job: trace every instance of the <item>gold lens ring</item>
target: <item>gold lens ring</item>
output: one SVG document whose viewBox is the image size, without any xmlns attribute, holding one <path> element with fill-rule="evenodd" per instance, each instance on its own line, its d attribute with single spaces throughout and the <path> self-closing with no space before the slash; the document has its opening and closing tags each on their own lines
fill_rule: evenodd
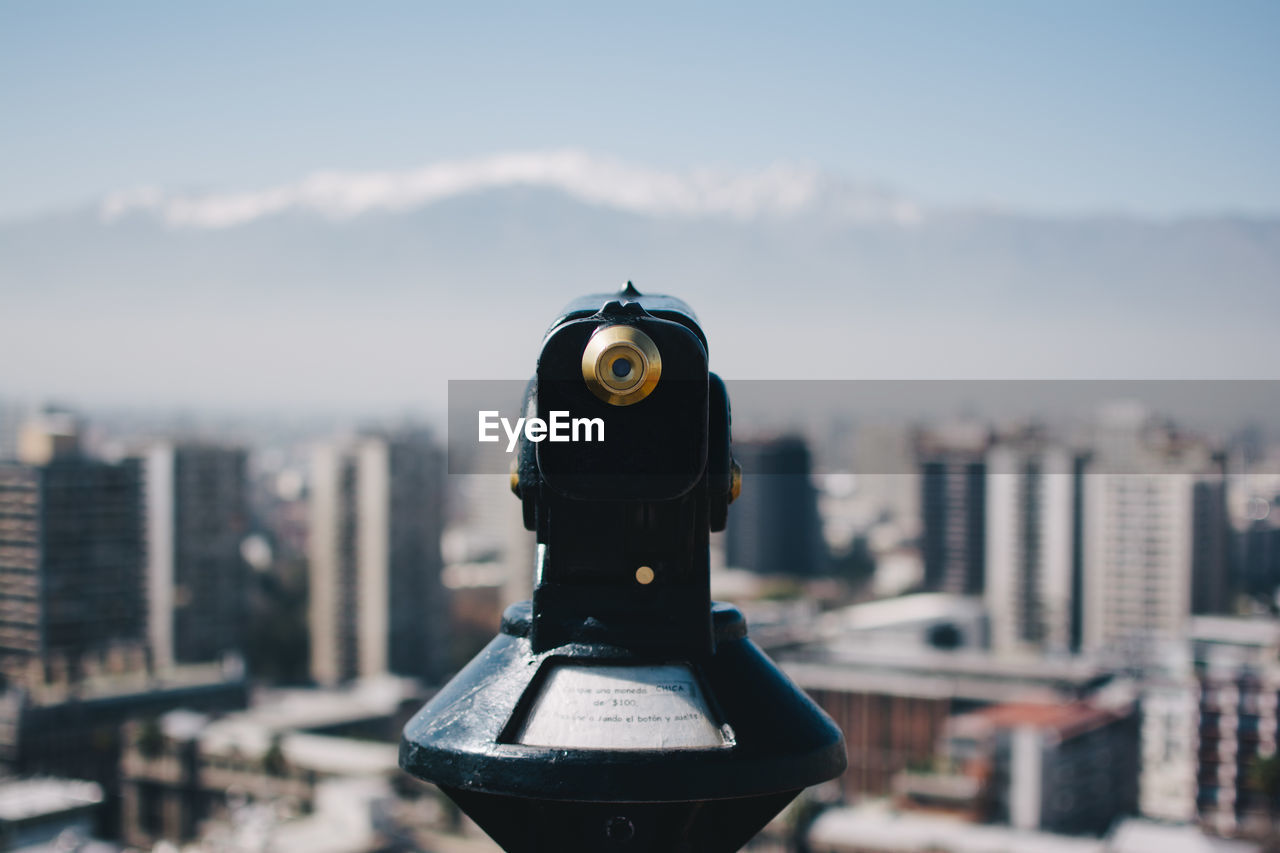
<svg viewBox="0 0 1280 853">
<path fill-rule="evenodd" d="M 645 399 L 655 388 L 660 378 L 662 366 L 660 353 L 650 337 L 635 327 L 624 325 L 602 326 L 593 334 L 584 350 L 581 365 L 583 378 L 591 392 L 606 403 L 617 406 L 631 405 Z"/>
</svg>

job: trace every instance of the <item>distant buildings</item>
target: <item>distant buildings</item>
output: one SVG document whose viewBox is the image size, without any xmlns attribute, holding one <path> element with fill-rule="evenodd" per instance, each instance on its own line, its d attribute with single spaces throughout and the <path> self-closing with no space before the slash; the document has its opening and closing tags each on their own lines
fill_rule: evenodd
<svg viewBox="0 0 1280 853">
<path fill-rule="evenodd" d="M 1117 818 L 1134 813 L 1137 807 L 1139 755 L 1137 747 L 1139 719 L 1135 702 L 1111 708 L 1082 701 L 1061 704 L 1003 703 L 955 716 L 948 721 L 938 764 L 931 771 L 905 771 L 894 780 L 898 801 L 925 810 L 954 811 L 982 823 L 1002 823 L 1018 829 L 1071 834 L 1103 834 Z"/>
<path fill-rule="evenodd" d="M 0 693 L 0 771 L 23 775 L 51 775 L 90 780 L 101 786 L 105 799 L 97 827 L 101 837 L 116 838 L 118 830 L 120 778 L 119 767 L 122 748 L 121 727 L 131 719 L 158 715 L 179 707 L 214 712 L 244 708 L 248 699 L 248 685 L 241 672 L 227 672 L 216 666 L 186 666 L 173 669 L 163 678 L 155 678 L 140 670 L 119 674 L 104 674 L 87 677 L 74 684 L 9 686 Z"/>
<path fill-rule="evenodd" d="M 449 477 L 450 495 L 458 500 L 457 511 L 451 511 L 453 525 L 447 537 L 446 562 L 453 564 L 484 564 L 493 573 L 483 585 L 500 585 L 498 599 L 500 607 L 532 598 L 536 556 L 535 534 L 525 528 L 521 501 L 513 494 L 507 477 L 488 474 L 454 474 Z M 489 632 L 495 631 L 499 622 L 495 619 L 486 627 Z"/>
<path fill-rule="evenodd" d="M 1223 612 L 1231 600 L 1223 462 L 1203 442 L 1186 440 L 1137 412 L 1120 411 L 1107 416 L 1096 442 L 1099 449 L 1084 483 L 1083 526 L 1084 548 L 1084 651 L 1120 657 L 1128 666 L 1150 665 L 1160 644 L 1183 636 L 1190 615 Z"/>
<path fill-rule="evenodd" d="M 245 592 L 219 583 L 216 553 L 239 547 L 208 467 L 173 457 L 150 473 L 167 472 L 165 494 L 152 493 L 152 541 L 169 547 L 151 550 L 152 568 L 163 567 L 169 597 L 148 599 L 147 513 L 143 466 L 138 458 L 107 463 L 82 452 L 79 425 L 69 414 L 45 413 L 19 431 L 17 462 L 0 465 L 0 662 L 6 681 L 0 693 L 0 769 L 15 774 L 52 774 L 96 782 L 105 801 L 97 827 L 106 838 L 115 835 L 120 726 L 131 717 L 162 712 L 181 704 L 214 710 L 243 707 L 248 697 L 242 671 L 172 666 L 175 659 L 207 659 L 217 656 L 204 650 L 222 644 L 223 616 Z M 169 632 L 157 646 L 166 672 L 157 678 L 149 640 L 157 624 Z"/>
<path fill-rule="evenodd" d="M 854 432 L 852 441 L 850 469 L 856 476 L 857 490 L 866 502 L 872 504 L 877 512 L 910 536 L 917 534 L 920 522 L 920 505 L 921 493 L 915 449 L 910 431 L 883 424 L 860 424 Z"/>
<path fill-rule="evenodd" d="M 318 448 L 313 459 L 311 491 L 310 568 L 310 614 L 312 675 L 319 684 L 330 685 L 387 672 L 438 681 L 447 666 L 448 611 L 441 579 L 442 561 L 440 543 L 443 526 L 443 454 L 422 432 L 381 436 L 367 436 Z"/>
<path fill-rule="evenodd" d="M 1273 805 L 1265 788 L 1280 758 L 1280 624 L 1274 617 L 1188 617 L 1181 641 L 1158 645 L 1159 657 L 1134 681 L 1119 674 L 1115 663 L 1084 655 L 1053 657 L 991 653 L 981 649 L 982 607 L 972 598 L 920 595 L 844 608 L 817 620 L 818 642 L 777 652 L 785 672 L 825 709 L 845 731 L 850 762 L 840 786 L 843 802 L 892 796 L 898 809 L 939 813 L 967 821 L 1004 823 L 1017 830 L 1099 834 L 1125 815 L 1139 813 L 1154 820 L 1195 825 L 1221 837 L 1263 837 L 1271 828 Z M 843 850 L 931 850 L 907 845 L 908 828 L 935 824 L 903 816 L 903 846 L 877 846 L 867 837 L 847 836 Z"/>
<path fill-rule="evenodd" d="M 891 794 L 896 776 L 908 768 L 932 765 L 951 716 L 1002 703 L 1025 702 L 1039 704 L 1070 703 L 1092 695 L 1113 680 L 1110 672 L 1085 659 L 1042 660 L 993 655 L 982 649 L 985 619 L 980 615 L 981 600 L 928 594 L 850 607 L 823 619 L 824 642 L 777 655 L 786 674 L 809 693 L 845 732 L 850 764 L 840 783 L 845 801 Z"/>
<path fill-rule="evenodd" d="M 811 481 L 812 467 L 808 445 L 798 436 L 733 443 L 733 453 L 743 472 L 741 493 L 730 509 L 725 534 L 725 556 L 727 565 L 766 574 L 817 575 L 825 569 L 826 557 L 816 490 Z"/>
<path fill-rule="evenodd" d="M 860 661 L 872 650 L 964 650 L 978 652 L 989 648 L 989 617 L 983 599 L 973 596 L 964 596 L 941 593 L 917 593 L 849 606 L 823 615 L 818 625 L 825 638 L 824 645 L 812 652 L 823 659 Z"/>
<path fill-rule="evenodd" d="M 820 815 L 808 834 L 808 849 L 815 853 L 1022 853 L 1259 853 L 1257 844 L 1206 837 L 1195 826 L 1176 826 L 1135 819 L 1121 821 L 1106 838 L 1081 838 L 991 824 L 971 824 L 936 814 L 896 810 L 879 801 L 850 808 L 831 809 Z"/>
<path fill-rule="evenodd" d="M 146 647 L 147 613 L 144 581 L 145 541 L 141 467 L 135 459 L 110 464 L 80 454 L 75 423 L 67 416 L 50 416 L 22 431 L 19 463 L 0 464 L 0 666 L 9 676 L 38 681 L 76 679 L 84 672 L 103 667 L 119 670 L 134 665 Z"/>
<path fill-rule="evenodd" d="M 955 831 L 975 845 L 1045 840 L 1040 830 L 1097 832 L 1119 813 L 1135 810 L 1161 821 L 1195 822 L 1218 834 L 1249 834 L 1268 816 L 1254 777 L 1280 741 L 1280 629 L 1273 618 L 1242 620 L 1197 616 L 1229 610 L 1236 583 L 1264 603 L 1280 584 L 1280 501 L 1273 486 L 1259 485 L 1237 509 L 1235 539 L 1227 523 L 1224 465 L 1210 446 L 1131 412 L 1107 418 L 1093 441 L 1070 445 L 1029 433 L 994 436 L 987 429 L 945 430 L 920 443 L 919 476 L 893 474 L 904 462 L 869 471 L 891 512 L 850 514 L 886 567 L 910 550 L 877 549 L 874 534 L 893 528 L 892 548 L 919 543 L 927 592 L 820 614 L 810 601 L 751 613 L 757 642 L 776 645 L 785 669 L 845 729 L 851 764 L 839 784 L 846 800 L 893 795 L 899 805 L 1008 824 Z M 391 760 L 386 750 L 333 742 L 328 735 L 382 736 L 392 712 L 357 721 L 324 712 L 329 691 L 308 691 L 230 723 L 181 713 L 159 721 L 160 751 L 145 720 L 180 707 L 216 713 L 245 706 L 249 694 L 242 670 L 183 665 L 220 659 L 244 646 L 247 574 L 239 546 L 249 528 L 245 451 L 171 442 L 154 449 L 144 461 L 104 462 L 82 453 L 76 421 L 55 413 L 6 439 L 24 459 L 0 466 L 0 662 L 9 684 L 0 694 L 0 769 L 15 773 L 57 773 L 98 781 L 112 822 L 123 813 L 135 842 L 199 837 L 198 819 L 232 820 L 225 785 L 318 809 L 345 796 L 340 762 L 369 760 L 377 781 L 359 807 L 380 799 Z M 311 673 L 329 686 L 386 672 L 437 681 L 448 669 L 451 619 L 485 639 L 504 600 L 526 595 L 533 563 L 531 538 L 503 478 L 475 478 L 472 515 L 450 573 L 443 574 L 444 458 L 426 435 L 401 431 L 330 443 L 315 453 L 307 496 L 300 467 L 289 468 L 273 506 L 289 508 L 279 543 L 300 578 L 304 544 L 310 561 Z M 794 438 L 734 445 L 746 475 L 724 539 L 730 564 L 762 573 L 820 574 L 826 566 L 808 446 Z M 899 850 L 950 840 L 926 814 L 883 822 L 903 830 L 898 847 L 891 830 L 814 849 Z M 1130 687 L 1119 673 L 1141 673 L 1141 728 L 1130 706 L 1099 697 Z M 869 484 L 853 479 L 847 494 L 862 499 Z M 293 830 L 324 834 L 321 823 L 299 824 Z M 123 789 L 116 769 L 123 753 L 128 771 Z M 918 498 L 923 529 L 910 524 Z"/>
<path fill-rule="evenodd" d="M 1052 665 L 1017 665 L 981 654 L 903 649 L 898 655 L 884 650 L 858 661 L 846 658 L 828 663 L 783 661 L 783 670 L 827 712 L 845 732 L 850 765 L 841 780 L 843 797 L 850 802 L 862 796 L 888 796 L 896 775 L 912 766 L 932 764 L 949 718 L 954 714 L 1001 702 L 1063 703 L 1090 694 L 1109 679 L 1106 673 L 1083 662 Z"/>
<path fill-rule="evenodd" d="M 0 461 L 10 461 L 17 458 L 17 451 L 21 426 L 24 416 L 23 408 L 16 404 L 0 399 Z"/>
<path fill-rule="evenodd" d="M 96 815 L 103 802 L 102 788 L 93 782 L 51 777 L 36 778 L 0 780 L 0 849 L 12 851 L 21 850 L 74 850 L 76 844 L 84 844 L 92 840 Z"/>
<path fill-rule="evenodd" d="M 149 637 L 155 666 L 162 668 L 178 663 L 217 661 L 228 653 L 243 653 L 248 617 L 248 569 L 239 549 L 248 527 L 246 456 L 244 449 L 169 443 L 154 447 L 146 457 L 148 536 Z"/>
<path fill-rule="evenodd" d="M 923 524 L 921 542 L 927 590 L 984 596 L 991 617 L 991 645 L 995 651 L 1058 655 L 1088 652 L 1138 670 L 1151 664 L 1161 644 L 1181 635 L 1190 615 L 1229 612 L 1235 588 L 1229 567 L 1230 542 L 1223 457 L 1204 441 L 1186 437 L 1136 407 L 1119 406 L 1104 412 L 1084 450 L 1051 438 L 1036 428 L 998 435 L 976 424 L 950 425 L 923 433 L 919 442 Z M 1261 556 L 1256 574 L 1265 574 L 1266 540 L 1260 537 L 1249 542 Z"/>
<path fill-rule="evenodd" d="M 924 564 L 924 586 L 927 591 L 980 595 L 984 591 L 986 550 L 986 455 L 991 438 L 986 428 L 976 424 L 965 423 L 946 426 L 922 435 L 918 449 L 920 471 L 922 530 L 921 548 Z"/>
<path fill-rule="evenodd" d="M 1199 685 L 1189 671 L 1171 673 L 1163 676 L 1149 675 L 1142 687 L 1141 705 L 1143 717 L 1140 735 L 1141 771 L 1139 812 L 1147 818 L 1176 823 L 1195 822 L 1197 815 L 1196 803 L 1199 736 Z"/>
<path fill-rule="evenodd" d="M 1266 485 L 1250 481 L 1261 478 L 1247 477 L 1240 478 L 1244 488 L 1239 507 L 1233 518 L 1234 556 L 1237 574 L 1243 591 L 1259 601 L 1274 603 L 1280 584 L 1280 475 L 1268 479 L 1273 481 Z"/>
<path fill-rule="evenodd" d="M 337 780 L 380 780 L 386 797 L 394 797 L 387 783 L 400 776 L 393 735 L 413 705 L 414 711 L 421 700 L 413 684 L 385 678 L 346 690 L 297 690 L 269 692 L 251 709 L 219 717 L 180 709 L 127 726 L 121 764 L 122 836 L 131 845 L 147 849 L 161 840 L 183 843 L 202 837 L 211 844 L 210 825 L 227 833 L 236 832 L 236 821 L 253 811 L 273 824 L 271 836 L 280 849 L 366 850 L 375 848 L 372 829 L 356 840 L 347 840 L 340 824 L 329 827 L 329 834 L 311 832 L 305 844 L 300 834 L 305 828 L 322 829 L 298 820 L 322 811 L 325 786 Z"/>
<path fill-rule="evenodd" d="M 992 647 L 996 650 L 1063 654 L 1080 650 L 1083 621 L 1083 552 L 1081 514 L 1085 457 L 1064 447 L 1036 439 L 999 443 L 988 452 L 985 497 L 985 547 L 986 559 L 985 598 L 991 618 Z"/>
<path fill-rule="evenodd" d="M 1280 624 L 1270 617 L 1260 619 L 1201 617 L 1189 621 L 1189 659 L 1174 662 L 1169 678 L 1149 688 L 1143 730 L 1144 755 L 1156 759 L 1143 764 L 1143 813 L 1155 817 L 1198 820 L 1205 827 L 1222 835 L 1257 834 L 1270 827 L 1268 804 L 1255 776 L 1260 761 L 1276 756 L 1280 718 Z"/>
</svg>

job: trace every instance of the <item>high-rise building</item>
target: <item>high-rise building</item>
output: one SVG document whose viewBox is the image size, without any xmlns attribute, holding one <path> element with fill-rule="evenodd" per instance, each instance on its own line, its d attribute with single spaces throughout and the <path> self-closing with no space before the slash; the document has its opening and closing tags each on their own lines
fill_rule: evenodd
<svg viewBox="0 0 1280 853">
<path fill-rule="evenodd" d="M 875 508 L 884 520 L 896 526 L 905 537 L 914 539 L 919 531 L 921 488 L 912 431 L 902 425 L 865 424 L 858 426 L 853 436 L 848 470 L 856 476 L 856 491 L 862 503 Z"/>
<path fill-rule="evenodd" d="M 59 423 L 56 430 L 42 431 L 38 423 L 23 431 L 22 462 L 0 465 L 0 667 L 11 676 L 30 677 L 32 664 L 44 668 L 43 677 L 76 679 L 91 658 L 123 657 L 116 653 L 140 653 L 146 641 L 146 606 L 144 580 L 144 531 L 140 465 L 135 459 L 112 464 L 80 455 L 69 423 Z"/>
<path fill-rule="evenodd" d="M 812 467 L 808 446 L 802 438 L 789 436 L 773 439 L 733 442 L 733 453 L 743 472 L 741 493 L 730 509 L 724 538 L 726 561 L 729 566 L 767 574 L 816 575 L 825 570 L 826 557 L 818 508 L 818 496 L 811 479 Z"/>
<path fill-rule="evenodd" d="M 18 405 L 10 401 L 0 400 L 0 460 L 11 461 L 17 458 L 17 451 L 20 431 L 23 420 L 23 409 Z"/>
<path fill-rule="evenodd" d="M 24 419 L 17 430 L 14 459 L 25 464 L 36 466 L 44 465 L 55 459 L 66 459 L 81 456 L 81 423 L 71 412 L 53 409 L 47 409 L 30 418 Z"/>
<path fill-rule="evenodd" d="M 1199 686 L 1188 666 L 1185 671 L 1176 670 L 1156 675 L 1149 674 L 1142 687 L 1140 813 L 1149 818 L 1177 823 L 1193 822 L 1196 816 L 1198 752 Z"/>
<path fill-rule="evenodd" d="M 1227 488 L 1223 461 L 1219 459 L 1204 468 L 1196 477 L 1192 490 L 1191 613 L 1198 615 L 1228 614 L 1232 611 L 1237 585 L 1232 576 L 1230 558 L 1232 539 L 1226 500 Z"/>
<path fill-rule="evenodd" d="M 1280 588 L 1280 493 L 1269 500 L 1255 497 L 1250 502 L 1253 513 L 1234 532 L 1234 546 L 1239 575 L 1244 591 L 1262 600 L 1274 600 L 1277 592 Z"/>
<path fill-rule="evenodd" d="M 1153 648 L 1182 634 L 1192 609 L 1193 523 L 1197 479 L 1190 473 L 1155 475 L 1093 473 L 1085 481 L 1085 649 L 1096 652 L 1120 654 L 1136 666 L 1149 662 Z"/>
<path fill-rule="evenodd" d="M 982 594 L 984 590 L 985 566 L 986 455 L 990 442 L 989 431 L 979 425 L 966 423 L 950 425 L 922 436 L 918 449 L 921 479 L 922 551 L 926 590 L 961 594 Z"/>
<path fill-rule="evenodd" d="M 246 454 L 242 449 L 186 444 L 164 444 L 153 448 L 146 457 L 148 558 L 149 635 L 155 666 L 163 668 L 174 664 L 212 661 L 243 651 L 248 617 L 248 569 L 239 549 L 248 524 Z"/>
<path fill-rule="evenodd" d="M 447 562 L 485 564 L 502 576 L 498 599 L 501 607 L 532 598 L 535 569 L 536 543 L 534 533 L 525 528 L 521 501 L 512 494 L 508 475 L 462 474 L 450 477 L 451 497 L 460 511 L 451 512 L 451 528 L 445 553 Z M 496 621 L 489 629 L 497 630 Z"/>
<path fill-rule="evenodd" d="M 1204 443 L 1180 437 L 1170 429 L 1127 415 L 1129 422 L 1107 422 L 1084 484 L 1084 650 L 1121 657 L 1136 667 L 1150 662 L 1160 644 L 1183 636 L 1190 614 L 1222 612 L 1229 602 L 1228 545 L 1223 461 Z"/>
<path fill-rule="evenodd" d="M 1280 444 L 1256 459 L 1248 460 L 1245 453 L 1237 448 L 1232 455 L 1229 467 L 1232 473 L 1228 499 L 1232 540 L 1233 572 L 1241 592 L 1260 602 L 1274 603 L 1280 593 Z"/>
<path fill-rule="evenodd" d="M 987 456 L 985 540 L 986 556 L 985 597 L 990 616 L 992 645 L 995 650 L 1063 653 L 1079 651 L 1082 627 L 1082 512 L 1084 457 L 1064 447 L 1033 441 L 1029 443 L 1000 443 Z"/>
<path fill-rule="evenodd" d="M 436 681 L 447 667 L 448 608 L 441 582 L 444 479 L 442 454 L 425 433 L 404 433 L 365 437 L 320 447 L 313 458 L 311 493 L 310 568 L 310 613 L 312 674 L 317 682 L 327 685 L 388 672 Z"/>
<path fill-rule="evenodd" d="M 1258 762 L 1275 758 L 1280 727 L 1280 626 L 1274 618 L 1194 617 L 1188 623 L 1186 640 L 1170 647 L 1169 669 L 1147 687 L 1143 699 L 1143 741 L 1142 814 L 1164 820 L 1197 820 L 1206 830 L 1225 835 L 1268 835 L 1272 826 L 1267 793 L 1259 787 Z"/>
<path fill-rule="evenodd" d="M 1280 714 L 1280 628 L 1273 619 L 1247 619 L 1216 617 L 1196 617 L 1189 626 L 1192 659 L 1199 684 L 1196 808 L 1202 824 L 1224 834 L 1267 832 L 1270 825 L 1265 791 L 1259 790 L 1254 766 L 1260 759 L 1276 755 Z"/>
</svg>

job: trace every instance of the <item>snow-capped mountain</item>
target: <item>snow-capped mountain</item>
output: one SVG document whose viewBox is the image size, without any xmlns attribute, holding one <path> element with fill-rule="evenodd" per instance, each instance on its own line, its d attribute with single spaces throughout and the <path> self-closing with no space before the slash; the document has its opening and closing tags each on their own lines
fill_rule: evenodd
<svg viewBox="0 0 1280 853">
<path fill-rule="evenodd" d="M 274 187 L 232 191 L 136 190 L 114 194 L 91 208 L 0 226 L 0 395 L 56 395 L 143 400 L 408 404 L 452 378 L 527 376 L 545 326 L 568 299 L 634 281 L 641 290 L 673 293 L 693 304 L 709 333 L 714 368 L 732 378 L 936 377 L 1273 377 L 1276 329 L 1280 314 L 1280 218 L 1212 218 L 1160 221 L 1105 215 L 1064 218 L 1009 211 L 939 209 L 810 168 L 778 166 L 750 173 L 660 170 L 572 151 L 443 162 L 407 172 L 322 174 Z"/>
<path fill-rule="evenodd" d="M 240 226 L 281 213 L 304 212 L 340 220 L 375 212 L 401 212 L 419 209 L 441 201 L 487 190 L 526 188 L 554 190 L 585 204 L 641 215 L 683 217 L 722 217 L 737 220 L 788 217 L 820 211 L 847 221 L 885 221 L 909 224 L 921 220 L 919 207 L 879 189 L 857 186 L 825 176 L 815 169 L 780 164 L 755 173 L 733 173 L 722 170 L 663 171 L 570 150 L 541 153 L 518 153 L 435 163 L 415 170 L 396 172 L 319 172 L 292 184 L 238 192 L 172 193 L 156 188 L 143 188 L 112 194 L 101 203 L 100 214 L 107 223 L 138 212 L 152 213 L 168 225 L 180 227 L 217 228 Z"/>
</svg>

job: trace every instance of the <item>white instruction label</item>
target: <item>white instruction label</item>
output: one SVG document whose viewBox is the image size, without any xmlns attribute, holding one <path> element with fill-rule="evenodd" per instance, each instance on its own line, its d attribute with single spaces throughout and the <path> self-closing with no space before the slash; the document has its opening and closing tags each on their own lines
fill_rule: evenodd
<svg viewBox="0 0 1280 853">
<path fill-rule="evenodd" d="M 562 748 L 628 750 L 720 748 L 733 745 L 731 730 L 716 724 L 690 667 L 674 664 L 653 666 L 581 665 L 558 665 L 547 677 L 517 740 L 520 744 Z"/>
</svg>

